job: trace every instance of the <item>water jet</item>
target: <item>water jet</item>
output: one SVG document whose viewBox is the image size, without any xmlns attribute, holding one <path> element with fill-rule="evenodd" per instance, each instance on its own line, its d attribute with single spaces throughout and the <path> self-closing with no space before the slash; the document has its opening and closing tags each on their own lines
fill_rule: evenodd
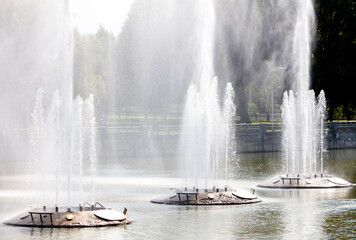
<svg viewBox="0 0 356 240">
<path fill-rule="evenodd" d="M 215 73 L 214 64 L 215 14 L 213 1 L 200 1 L 195 2 L 197 11 L 196 24 L 196 40 L 198 44 L 196 50 L 196 66 L 194 70 L 193 78 L 186 95 L 185 104 L 182 121 L 179 150 L 180 162 L 185 171 L 185 187 L 171 191 L 166 195 L 150 201 L 156 203 L 187 205 L 203 205 L 236 204 L 261 202 L 251 193 L 247 199 L 245 194 L 238 194 L 236 190 L 222 190 L 218 186 L 224 185 L 221 182 L 227 183 L 231 162 L 235 157 L 236 146 L 235 145 L 235 130 L 233 124 L 236 111 L 236 107 L 234 101 L 235 93 L 232 85 L 229 81 L 223 91 L 219 85 L 219 80 Z M 223 96 L 218 95 L 222 92 Z"/>
<path fill-rule="evenodd" d="M 353 185 L 342 179 L 330 176 L 326 176 L 324 172 L 324 160 L 326 149 L 325 143 L 326 129 L 326 100 L 324 91 L 322 90 L 317 98 L 313 90 L 309 90 L 310 82 L 311 48 L 313 37 L 315 17 L 312 1 L 298 1 L 297 8 L 297 15 L 294 27 L 293 35 L 292 54 L 291 52 L 292 63 L 291 72 L 293 72 L 293 90 L 284 92 L 282 107 L 282 143 L 284 166 L 284 174 L 261 184 L 257 185 L 258 187 L 273 188 L 332 188 L 349 187 Z"/>
<path fill-rule="evenodd" d="M 73 102 L 73 110 L 69 113 L 65 113 L 70 120 L 68 126 L 62 117 L 60 95 L 57 90 L 54 92 L 50 109 L 47 114 L 43 106 L 43 95 L 44 91 L 41 87 L 37 92 L 35 106 L 32 115 L 34 130 L 34 134 L 31 140 L 34 154 L 33 158 L 33 162 L 38 164 L 42 170 L 40 174 L 43 180 L 43 197 L 42 201 L 48 202 L 49 194 L 50 189 L 55 189 L 55 206 L 44 205 L 43 207 L 38 207 L 32 208 L 4 222 L 5 225 L 32 227 L 87 227 L 114 226 L 130 224 L 134 221 L 126 216 L 127 211 L 126 207 L 123 213 L 105 207 L 97 201 L 94 205 L 86 202 L 82 205 L 76 206 L 71 206 L 72 198 L 72 172 L 74 161 L 78 161 L 79 168 L 79 184 L 80 194 L 82 194 L 82 176 L 84 159 L 88 161 L 91 183 L 91 198 L 94 199 L 95 191 L 94 179 L 96 170 L 95 123 L 94 100 L 91 94 L 88 99 L 83 99 L 78 96 Z M 69 157 L 66 167 L 68 194 L 67 205 L 59 207 L 59 187 L 61 180 L 58 163 L 59 158 Z M 50 175 L 55 175 L 55 185 L 48 180 Z M 63 144 L 69 138 L 71 145 Z M 86 143 L 87 148 L 82 145 Z M 69 150 L 70 154 L 66 154 Z"/>
</svg>

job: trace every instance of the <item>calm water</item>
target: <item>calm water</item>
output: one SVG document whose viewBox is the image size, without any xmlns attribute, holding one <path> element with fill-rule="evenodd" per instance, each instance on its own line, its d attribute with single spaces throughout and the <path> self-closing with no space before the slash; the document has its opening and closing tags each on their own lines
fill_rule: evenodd
<svg viewBox="0 0 356 240">
<path fill-rule="evenodd" d="M 176 159 L 172 158 L 132 159 L 109 159 L 98 161 L 96 184 L 96 200 L 109 207 L 120 210 L 127 206 L 129 216 L 135 219 L 135 223 L 126 227 L 87 228 L 83 229 L 48 229 L 15 227 L 0 225 L 0 239 L 162 239 L 320 239 L 345 239 L 356 238 L 356 187 L 344 189 L 314 190 L 274 190 L 256 188 L 257 184 L 262 181 L 279 173 L 281 169 L 280 157 L 278 153 L 240 155 L 239 170 L 234 173 L 234 179 L 229 182 L 232 187 L 255 188 L 256 193 L 264 202 L 252 205 L 203 207 L 199 206 L 172 206 L 151 204 L 150 200 L 166 192 L 171 187 L 181 186 L 184 182 L 178 176 Z M 25 211 L 32 203 L 39 204 L 40 190 L 28 191 L 26 187 L 24 175 L 7 175 L 3 170 L 0 179 L 0 218 L 1 222 L 19 212 Z M 329 157 L 325 164 L 328 173 L 345 179 L 356 184 L 356 150 L 338 150 L 329 152 Z M 21 167 L 21 163 L 5 163 L 0 160 L 1 168 L 14 169 Z"/>
</svg>

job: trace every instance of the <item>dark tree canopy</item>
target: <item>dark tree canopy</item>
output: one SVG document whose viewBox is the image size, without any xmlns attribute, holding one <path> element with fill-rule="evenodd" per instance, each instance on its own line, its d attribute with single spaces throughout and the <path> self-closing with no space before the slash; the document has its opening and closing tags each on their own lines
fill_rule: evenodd
<svg viewBox="0 0 356 240">
<path fill-rule="evenodd" d="M 328 102 L 330 120 L 344 118 L 349 120 L 356 118 L 356 99 L 355 95 L 356 67 L 356 0 L 316 0 L 315 3 L 317 19 L 317 24 L 316 43 L 313 58 L 313 87 L 317 92 L 322 89 L 325 91 Z"/>
</svg>

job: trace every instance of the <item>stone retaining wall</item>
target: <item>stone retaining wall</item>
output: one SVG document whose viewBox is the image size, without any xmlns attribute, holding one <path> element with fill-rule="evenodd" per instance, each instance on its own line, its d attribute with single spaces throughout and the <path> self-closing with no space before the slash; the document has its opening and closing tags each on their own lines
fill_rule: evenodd
<svg viewBox="0 0 356 240">
<path fill-rule="evenodd" d="M 282 132 L 279 126 L 276 125 L 275 129 L 271 130 L 271 126 L 267 126 L 266 124 L 261 124 L 253 128 L 247 128 L 243 126 L 238 126 L 236 132 L 238 143 L 238 152 L 262 152 L 281 151 L 281 144 Z M 351 125 L 341 124 L 336 122 L 332 122 L 327 126 L 329 126 L 326 138 L 327 149 L 343 149 L 356 148 L 356 125 Z"/>
<path fill-rule="evenodd" d="M 332 122 L 327 136 L 328 149 L 341 149 L 356 148 L 356 125 L 350 126 L 339 126 L 336 122 Z"/>
<path fill-rule="evenodd" d="M 152 129 L 152 127 L 146 128 L 134 128 L 127 130 L 114 131 L 103 128 L 98 130 L 99 136 L 99 151 L 105 156 L 120 156 L 133 157 L 156 156 L 162 155 L 167 156 L 177 155 L 179 143 L 179 126 L 169 131 L 163 126 L 162 128 Z M 280 124 L 249 124 L 240 124 L 236 126 L 236 138 L 238 142 L 238 147 L 237 151 L 242 153 L 257 152 L 266 152 L 281 151 L 281 141 L 282 133 Z M 339 149 L 356 148 L 356 124 L 345 124 L 337 122 L 326 123 L 327 130 L 326 143 L 328 149 Z"/>
</svg>

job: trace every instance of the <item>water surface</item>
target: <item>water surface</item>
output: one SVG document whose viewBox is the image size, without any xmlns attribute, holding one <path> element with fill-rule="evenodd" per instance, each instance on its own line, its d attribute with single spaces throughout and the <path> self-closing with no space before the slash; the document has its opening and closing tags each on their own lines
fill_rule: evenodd
<svg viewBox="0 0 356 240">
<path fill-rule="evenodd" d="M 174 206 L 153 204 L 148 201 L 166 192 L 171 187 L 176 187 L 185 183 L 180 177 L 175 157 L 165 158 L 133 159 L 103 159 L 98 161 L 96 185 L 96 200 L 109 207 L 120 210 L 127 206 L 129 216 L 135 219 L 134 223 L 125 227 L 115 227 L 72 229 L 50 229 L 15 227 L 0 224 L 0 239 L 7 239 L 148 239 L 301 239 L 348 239 L 356 237 L 356 188 L 305 190 L 277 190 L 256 188 L 257 183 L 280 173 L 282 169 L 279 153 L 240 154 L 239 166 L 229 183 L 232 187 L 255 188 L 257 194 L 263 201 L 257 204 L 233 206 Z M 26 175 L 6 174 L 0 175 L 0 218 L 1 222 L 19 212 L 24 211 L 31 205 L 40 204 L 41 192 L 39 188 L 29 191 L 26 187 Z M 325 165 L 328 173 L 345 179 L 356 184 L 356 150 L 338 150 L 329 152 Z M 15 169 L 22 165 L 16 162 L 6 163 L 8 168 Z M 1 165 L 6 164 L 1 160 Z"/>
</svg>

